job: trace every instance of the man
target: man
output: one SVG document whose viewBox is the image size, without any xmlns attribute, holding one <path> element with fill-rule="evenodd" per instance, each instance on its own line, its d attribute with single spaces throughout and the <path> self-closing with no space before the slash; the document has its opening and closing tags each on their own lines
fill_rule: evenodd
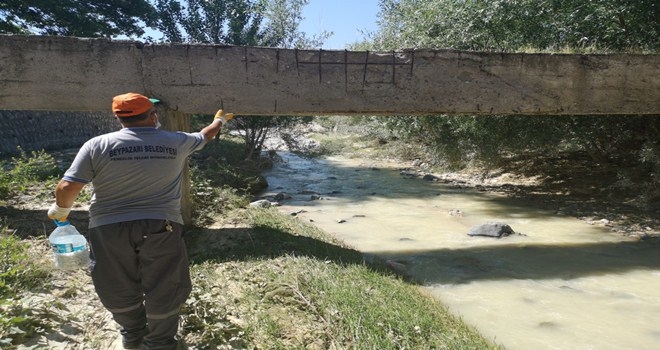
<svg viewBox="0 0 660 350">
<path fill-rule="evenodd" d="M 102 303 L 120 326 L 124 349 L 175 349 L 177 345 L 176 335 L 178 328 L 180 308 L 190 294 L 191 288 L 187 252 L 183 238 L 183 221 L 181 213 L 181 201 L 185 160 L 193 152 L 199 150 L 219 133 L 222 126 L 234 116 L 219 110 L 212 122 L 198 133 L 171 132 L 157 129 L 160 125 L 153 100 L 135 92 L 115 96 L 112 103 L 112 111 L 122 126 L 121 130 L 92 138 L 82 146 L 72 164 L 55 189 L 56 201 L 48 211 L 49 218 L 65 222 L 77 196 L 85 184 L 92 182 L 93 192 L 89 208 L 90 219 L 87 237 L 90 246 L 91 274 L 95 289 Z"/>
</svg>

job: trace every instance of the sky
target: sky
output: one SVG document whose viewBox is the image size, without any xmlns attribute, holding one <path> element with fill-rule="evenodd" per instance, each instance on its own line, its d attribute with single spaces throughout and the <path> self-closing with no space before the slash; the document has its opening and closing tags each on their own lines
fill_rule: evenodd
<svg viewBox="0 0 660 350">
<path fill-rule="evenodd" d="M 311 37 L 324 31 L 332 32 L 335 34 L 326 40 L 323 49 L 338 49 L 343 50 L 347 45 L 363 40 L 364 36 L 360 31 L 376 32 L 377 26 L 377 16 L 379 11 L 378 0 L 309 0 L 309 3 L 303 9 L 302 15 L 304 18 L 300 24 L 299 30 Z"/>
</svg>

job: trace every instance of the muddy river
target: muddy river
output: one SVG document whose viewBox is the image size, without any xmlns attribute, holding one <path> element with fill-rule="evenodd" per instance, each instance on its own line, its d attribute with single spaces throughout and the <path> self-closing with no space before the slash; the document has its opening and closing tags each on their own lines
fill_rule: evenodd
<svg viewBox="0 0 660 350">
<path fill-rule="evenodd" d="M 453 312 L 488 338 L 508 349 L 660 349 L 660 246 L 624 237 L 599 224 L 590 224 L 574 218 L 539 209 L 525 202 L 508 199 L 504 196 L 407 176 L 394 164 L 337 158 L 310 160 L 283 153 L 283 160 L 265 175 L 270 185 L 266 195 L 284 192 L 293 197 L 282 202 L 281 211 L 299 212 L 298 217 L 336 236 L 360 251 L 389 260 L 399 269 L 417 280 Z M 466 234 L 472 227 L 486 222 L 503 222 L 509 224 L 518 234 L 503 238 L 471 237 Z"/>
</svg>

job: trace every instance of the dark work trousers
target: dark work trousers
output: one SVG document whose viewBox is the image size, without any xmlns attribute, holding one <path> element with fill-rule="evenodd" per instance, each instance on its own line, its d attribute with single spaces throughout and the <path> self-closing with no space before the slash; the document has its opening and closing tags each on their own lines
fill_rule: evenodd
<svg viewBox="0 0 660 350">
<path fill-rule="evenodd" d="M 164 220 L 145 219 L 111 224 L 88 229 L 88 237 L 91 253 L 91 274 L 96 292 L 105 308 L 112 313 L 114 319 L 121 327 L 121 332 L 125 339 L 136 340 L 145 333 L 145 325 L 148 330 L 143 342 L 150 349 L 168 349 L 176 347 L 176 335 L 179 324 L 180 308 L 191 292 L 191 284 L 186 247 L 182 237 L 183 231 L 182 225 Z"/>
</svg>

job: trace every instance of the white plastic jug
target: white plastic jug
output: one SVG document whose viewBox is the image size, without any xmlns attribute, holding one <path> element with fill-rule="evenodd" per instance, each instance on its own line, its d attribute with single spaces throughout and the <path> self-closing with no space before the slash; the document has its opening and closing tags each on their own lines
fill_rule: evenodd
<svg viewBox="0 0 660 350">
<path fill-rule="evenodd" d="M 87 267 L 90 261 L 89 256 L 89 251 L 85 237 L 72 225 L 68 221 L 62 222 L 55 221 L 57 228 L 50 234 L 49 239 L 54 255 L 55 266 L 59 269 L 66 270 L 70 270 L 82 267 Z"/>
</svg>

